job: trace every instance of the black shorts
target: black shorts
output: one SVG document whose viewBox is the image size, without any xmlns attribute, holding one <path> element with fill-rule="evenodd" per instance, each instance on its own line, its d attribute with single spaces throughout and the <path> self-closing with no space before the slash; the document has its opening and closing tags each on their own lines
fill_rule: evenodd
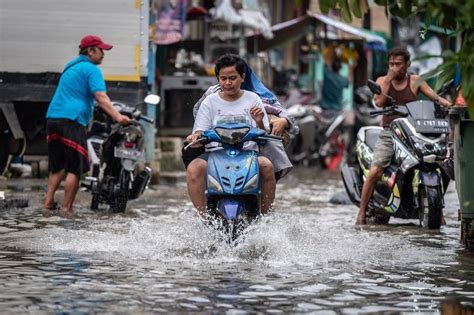
<svg viewBox="0 0 474 315">
<path fill-rule="evenodd" d="M 187 169 L 188 165 L 196 158 L 205 153 L 205 147 L 203 146 L 197 148 L 193 148 L 191 147 L 186 150 L 184 150 L 184 146 L 183 145 L 182 152 L 182 160 L 184 164 L 186 169 Z M 185 145 L 187 144 L 186 142 Z"/>
<path fill-rule="evenodd" d="M 64 169 L 68 173 L 73 173 L 79 176 L 89 170 L 89 160 L 86 141 L 86 127 L 83 126 L 74 121 L 66 119 L 48 119 L 46 127 L 47 131 L 48 156 L 49 172 L 56 173 Z"/>
</svg>

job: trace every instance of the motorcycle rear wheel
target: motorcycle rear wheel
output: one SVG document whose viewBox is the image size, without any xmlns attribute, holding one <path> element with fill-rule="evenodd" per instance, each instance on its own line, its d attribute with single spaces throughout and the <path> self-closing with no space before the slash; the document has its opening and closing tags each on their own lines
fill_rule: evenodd
<svg viewBox="0 0 474 315">
<path fill-rule="evenodd" d="M 127 206 L 130 187 L 131 175 L 129 171 L 122 170 L 121 175 L 120 173 L 118 184 L 119 182 L 119 189 L 115 192 L 115 196 L 114 200 L 110 203 L 110 210 L 115 213 L 120 213 L 125 212 Z"/>
<path fill-rule="evenodd" d="M 420 186 L 420 205 L 418 213 L 419 220 L 421 228 L 434 229 L 439 229 L 441 225 L 442 205 L 442 194 L 439 187 Z"/>
</svg>

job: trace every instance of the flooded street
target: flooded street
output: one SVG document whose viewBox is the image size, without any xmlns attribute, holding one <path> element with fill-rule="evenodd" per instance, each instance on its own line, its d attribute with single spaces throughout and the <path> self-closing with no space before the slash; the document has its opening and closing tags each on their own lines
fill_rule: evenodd
<svg viewBox="0 0 474 315">
<path fill-rule="evenodd" d="M 446 225 L 439 231 L 420 230 L 416 220 L 391 219 L 389 226 L 370 226 L 360 229 L 354 227 L 356 206 L 329 204 L 330 197 L 343 188 L 339 175 L 326 173 L 316 169 L 296 169 L 277 186 L 276 213 L 261 220 L 249 228 L 237 244 L 230 245 L 214 230 L 202 224 L 194 214 L 183 183 L 151 187 L 140 200 L 130 203 L 128 212 L 124 215 L 100 215 L 87 210 L 90 197 L 86 192 L 80 192 L 76 210 L 81 218 L 68 220 L 57 217 L 45 218 L 41 217 L 41 199 L 46 188 L 45 180 L 29 180 L 27 185 L 20 180 L 0 181 L 0 190 L 6 191 L 7 198 L 28 198 L 31 202 L 28 208 L 4 210 L 0 213 L 0 310 L 14 312 L 176 312 L 245 313 L 249 312 L 338 314 L 355 313 L 425 313 L 460 314 L 461 308 L 469 315 L 474 299 L 474 257 L 464 253 L 459 243 L 458 201 L 452 182 L 446 197 Z"/>
</svg>

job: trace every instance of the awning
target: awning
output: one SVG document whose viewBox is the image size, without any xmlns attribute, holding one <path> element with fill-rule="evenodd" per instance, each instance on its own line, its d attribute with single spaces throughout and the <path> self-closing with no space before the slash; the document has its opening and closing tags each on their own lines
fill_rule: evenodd
<svg viewBox="0 0 474 315">
<path fill-rule="evenodd" d="M 261 34 L 253 34 L 247 37 L 247 50 L 251 53 L 258 51 L 262 51 L 285 45 L 292 41 L 295 41 L 306 35 L 308 32 L 312 32 L 317 25 L 324 24 L 332 27 L 340 31 L 339 33 L 333 32 L 328 32 L 323 35 L 322 39 L 332 41 L 341 41 L 343 42 L 356 40 L 365 42 L 366 46 L 373 50 L 382 51 L 386 51 L 386 39 L 383 37 L 368 30 L 361 29 L 331 18 L 321 14 L 309 13 L 305 15 L 288 21 L 273 25 L 271 30 L 275 36 L 271 39 L 265 39 Z M 254 49 L 255 44 L 258 46 Z"/>
<path fill-rule="evenodd" d="M 325 15 L 314 13 L 308 13 L 313 17 L 319 21 L 327 25 L 335 28 L 343 32 L 361 39 L 365 40 L 369 47 L 376 50 L 386 50 L 386 41 L 383 37 L 366 30 L 359 28 L 353 26 L 331 18 Z M 338 35 L 333 33 L 334 34 L 328 34 L 327 38 L 338 39 L 339 37 Z"/>
<path fill-rule="evenodd" d="M 308 15 L 307 15 L 271 26 L 271 30 L 274 35 L 273 39 L 266 39 L 260 34 L 253 34 L 247 37 L 247 50 L 251 53 L 255 52 L 254 46 L 257 45 L 257 51 L 262 51 L 281 46 L 283 46 L 289 42 L 294 41 L 299 39 L 311 31 L 314 26 L 314 19 Z"/>
</svg>

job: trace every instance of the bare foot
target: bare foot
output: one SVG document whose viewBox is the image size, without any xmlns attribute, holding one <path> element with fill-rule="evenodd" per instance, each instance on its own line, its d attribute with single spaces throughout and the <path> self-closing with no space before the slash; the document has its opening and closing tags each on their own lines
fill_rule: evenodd
<svg viewBox="0 0 474 315">
<path fill-rule="evenodd" d="M 356 225 L 365 225 L 367 224 L 365 216 L 361 217 L 363 216 L 358 216 L 356 220 L 355 226 Z"/>
<path fill-rule="evenodd" d="M 57 210 L 61 209 L 60 208 L 59 204 L 55 201 L 51 201 L 53 202 L 47 203 L 45 201 L 44 208 L 45 209 L 50 210 L 52 211 Z"/>
<path fill-rule="evenodd" d="M 59 216 L 63 217 L 64 218 L 73 218 L 75 215 L 73 211 L 74 210 L 60 210 L 59 212 Z"/>
<path fill-rule="evenodd" d="M 42 216 L 47 218 L 57 215 L 59 215 L 59 211 L 55 209 L 54 210 L 50 209 L 42 209 L 44 210 L 40 212 L 44 215 Z"/>
</svg>

